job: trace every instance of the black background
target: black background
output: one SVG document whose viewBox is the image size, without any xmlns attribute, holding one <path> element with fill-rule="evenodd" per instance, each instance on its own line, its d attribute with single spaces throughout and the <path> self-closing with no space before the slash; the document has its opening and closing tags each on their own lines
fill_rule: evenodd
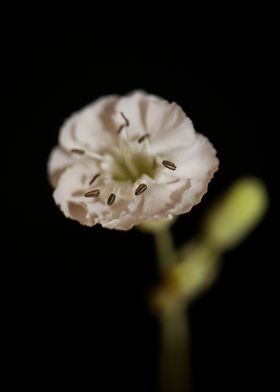
<svg viewBox="0 0 280 392">
<path fill-rule="evenodd" d="M 196 130 L 208 136 L 217 149 L 221 166 L 201 204 L 195 207 L 191 213 L 181 217 L 172 230 L 178 247 L 198 232 L 201 219 L 209 204 L 233 181 L 241 176 L 252 175 L 262 178 L 268 186 L 273 206 L 271 156 L 272 132 L 268 125 L 272 108 L 268 102 L 273 86 L 269 65 L 264 68 L 252 58 L 237 50 L 214 61 L 209 52 L 203 52 L 201 59 L 194 55 L 184 61 L 172 52 L 171 61 L 153 61 L 153 56 L 143 56 L 142 50 L 132 56 L 122 41 L 109 56 L 104 56 L 84 42 L 66 34 L 50 38 L 48 32 L 37 40 L 33 31 L 29 36 L 17 36 L 16 44 L 10 45 L 8 71 L 3 77 L 9 86 L 6 101 L 8 108 L 8 152 L 8 178 L 2 207 L 7 216 L 1 265 L 1 323 L 13 337 L 3 334 L 6 343 L 17 342 L 10 354 L 12 365 L 17 358 L 21 369 L 31 351 L 32 355 L 26 379 L 32 372 L 40 374 L 42 384 L 50 383 L 54 376 L 60 375 L 60 385 L 75 384 L 80 389 L 89 382 L 94 390 L 118 389 L 154 391 L 155 387 L 158 349 L 158 322 L 150 313 L 146 301 L 147 292 L 158 282 L 152 237 L 134 230 L 124 232 L 82 227 L 76 222 L 66 219 L 53 202 L 51 189 L 47 182 L 46 163 L 49 152 L 56 143 L 59 126 L 71 113 L 104 94 L 123 94 L 138 87 L 180 104 L 193 121 Z M 190 308 L 190 316 L 192 333 L 193 383 L 196 391 L 252 390 L 257 386 L 270 389 L 277 381 L 277 362 L 273 359 L 279 350 L 279 323 L 278 257 L 272 253 L 271 222 L 271 209 L 261 224 L 240 247 L 225 255 L 222 273 L 217 283 Z M 58 338 L 49 337 L 49 329 L 60 329 Z M 104 384 L 100 389 L 95 386 L 100 382 Z M 110 44 L 105 41 L 105 52 Z"/>
</svg>

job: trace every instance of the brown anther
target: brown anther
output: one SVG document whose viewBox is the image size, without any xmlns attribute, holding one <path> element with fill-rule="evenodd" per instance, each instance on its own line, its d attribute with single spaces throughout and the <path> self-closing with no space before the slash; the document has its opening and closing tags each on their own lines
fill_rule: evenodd
<svg viewBox="0 0 280 392">
<path fill-rule="evenodd" d="M 147 188 L 147 185 L 143 183 L 139 185 L 135 191 L 135 195 L 139 195 L 143 193 Z"/>
<path fill-rule="evenodd" d="M 125 126 L 127 126 L 127 128 L 130 124 L 129 120 L 127 118 L 123 113 L 124 112 L 120 112 L 120 113 L 123 118 L 125 122 Z"/>
<path fill-rule="evenodd" d="M 101 175 L 99 174 L 98 174 L 94 175 L 94 176 L 89 183 L 89 185 L 92 185 L 95 180 Z"/>
<path fill-rule="evenodd" d="M 150 137 L 150 134 L 146 133 L 148 134 L 145 134 L 141 137 L 138 139 L 138 143 L 140 143 L 144 141 L 145 140 Z"/>
<path fill-rule="evenodd" d="M 176 170 L 176 165 L 172 162 L 167 160 L 163 160 L 162 163 L 164 166 L 170 170 Z"/>
<path fill-rule="evenodd" d="M 116 196 L 113 192 L 112 195 L 111 193 L 107 201 L 107 204 L 110 206 L 113 204 L 116 198 Z"/>
<path fill-rule="evenodd" d="M 117 132 L 119 134 L 126 125 L 124 124 L 122 124 L 119 128 Z"/>
<path fill-rule="evenodd" d="M 81 149 L 77 149 L 75 148 L 70 150 L 72 151 L 70 152 L 77 154 L 83 155 L 85 152 L 85 151 Z"/>
<path fill-rule="evenodd" d="M 90 191 L 84 194 L 85 197 L 98 197 L 100 195 L 100 191 L 99 189 L 95 189 L 95 190 Z"/>
</svg>

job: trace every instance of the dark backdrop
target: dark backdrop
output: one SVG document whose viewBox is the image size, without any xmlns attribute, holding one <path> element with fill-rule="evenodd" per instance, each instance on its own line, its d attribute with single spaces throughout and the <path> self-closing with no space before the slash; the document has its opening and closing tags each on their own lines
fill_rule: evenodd
<svg viewBox="0 0 280 392">
<path fill-rule="evenodd" d="M 190 61 L 180 62 L 176 56 L 169 62 L 154 62 L 140 56 L 124 56 L 122 47 L 119 54 L 103 61 L 87 48 L 87 56 L 83 56 L 77 42 L 60 39 L 55 47 L 46 39 L 38 45 L 24 40 L 14 47 L 8 76 L 9 94 L 5 97 L 10 110 L 7 134 L 9 138 L 7 156 L 8 182 L 2 207 L 9 220 L 4 229 L 3 256 L 1 260 L 1 318 L 8 331 L 17 330 L 8 341 L 23 341 L 26 348 L 12 351 L 12 361 L 19 357 L 19 367 L 25 364 L 31 340 L 33 360 L 30 364 L 31 371 L 39 374 L 44 383 L 52 383 L 52 377 L 57 374 L 62 375 L 61 386 L 67 381 L 81 389 L 84 383 L 103 383 L 103 387 L 92 390 L 106 390 L 108 384 L 115 389 L 154 391 L 158 346 L 158 324 L 149 312 L 145 297 L 157 280 L 152 237 L 135 231 L 123 232 L 106 230 L 99 227 L 87 228 L 65 218 L 53 202 L 51 189 L 47 182 L 46 163 L 49 152 L 57 141 L 58 130 L 63 120 L 76 110 L 102 95 L 114 93 L 123 94 L 133 89 L 140 88 L 180 104 L 193 121 L 196 129 L 208 136 L 218 150 L 221 166 L 201 204 L 195 207 L 191 213 L 181 217 L 172 230 L 178 246 L 198 232 L 200 221 L 210 202 L 233 181 L 243 175 L 254 175 L 263 179 L 269 188 L 273 202 L 270 146 L 272 134 L 267 122 L 269 114 L 267 100 L 271 86 L 269 70 L 252 68 L 250 63 L 239 63 L 236 67 L 228 61 L 220 63 L 200 63 L 198 68 L 190 66 Z M 279 350 L 277 313 L 279 309 L 278 260 L 271 252 L 272 246 L 270 220 L 273 213 L 269 212 L 263 222 L 240 247 L 225 255 L 224 266 L 218 282 L 191 307 L 191 324 L 193 340 L 193 378 L 195 391 L 253 390 L 258 385 L 268 388 L 275 383 L 277 364 L 273 357 Z M 46 329 L 60 328 L 58 340 L 47 337 Z"/>
</svg>

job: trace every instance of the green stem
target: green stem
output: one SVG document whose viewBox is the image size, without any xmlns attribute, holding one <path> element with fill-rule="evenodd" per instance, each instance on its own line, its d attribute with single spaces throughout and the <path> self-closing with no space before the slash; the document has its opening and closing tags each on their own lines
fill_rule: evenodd
<svg viewBox="0 0 280 392">
<path fill-rule="evenodd" d="M 161 342 L 160 373 L 160 392 L 190 392 L 190 355 L 189 357 L 190 347 L 189 327 L 187 320 L 185 309 L 181 306 L 176 308 L 168 309 L 161 315 Z"/>
<path fill-rule="evenodd" d="M 172 235 L 169 229 L 165 228 L 160 231 L 158 231 L 154 233 L 155 243 L 157 253 L 158 267 L 159 265 L 160 274 L 163 275 L 166 271 L 170 265 L 171 262 L 174 255 L 174 245 Z"/>
<path fill-rule="evenodd" d="M 184 305 L 175 303 L 165 307 L 162 311 L 160 320 L 161 324 L 161 349 L 159 375 L 159 388 L 160 392 L 190 392 L 189 384 L 190 376 L 190 360 L 189 356 L 190 346 L 189 327 L 187 321 L 186 311 Z M 173 260 L 174 252 L 174 248 L 172 236 L 169 228 L 165 229 L 155 233 L 155 241 L 157 252 L 159 268 L 161 275 L 165 273 Z"/>
</svg>

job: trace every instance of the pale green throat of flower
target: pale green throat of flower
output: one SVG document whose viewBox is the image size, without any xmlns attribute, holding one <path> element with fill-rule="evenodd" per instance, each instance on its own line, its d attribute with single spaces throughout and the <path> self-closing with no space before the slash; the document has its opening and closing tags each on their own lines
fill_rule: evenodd
<svg viewBox="0 0 280 392">
<path fill-rule="evenodd" d="M 152 157 L 143 151 L 136 151 L 132 148 L 125 142 L 122 142 L 119 150 L 114 156 L 111 167 L 111 173 L 114 180 L 119 181 L 129 181 L 134 182 L 138 180 L 141 176 L 145 174 L 152 178 L 153 178 L 155 174 L 155 170 L 156 166 L 155 161 Z"/>
<path fill-rule="evenodd" d="M 111 167 L 111 171 L 113 179 L 117 181 L 129 181 L 134 182 L 143 175 L 145 174 L 153 178 L 155 173 L 155 162 L 153 158 L 149 155 L 142 150 L 144 149 L 138 150 L 132 149 L 127 141 L 121 141 L 120 147 L 114 155 L 114 159 Z M 129 128 L 130 122 L 123 112 L 120 112 L 125 124 L 120 125 L 118 131 L 118 135 L 122 132 L 124 128 Z M 149 134 L 145 134 L 138 139 L 138 144 L 142 144 L 149 136 Z"/>
</svg>

